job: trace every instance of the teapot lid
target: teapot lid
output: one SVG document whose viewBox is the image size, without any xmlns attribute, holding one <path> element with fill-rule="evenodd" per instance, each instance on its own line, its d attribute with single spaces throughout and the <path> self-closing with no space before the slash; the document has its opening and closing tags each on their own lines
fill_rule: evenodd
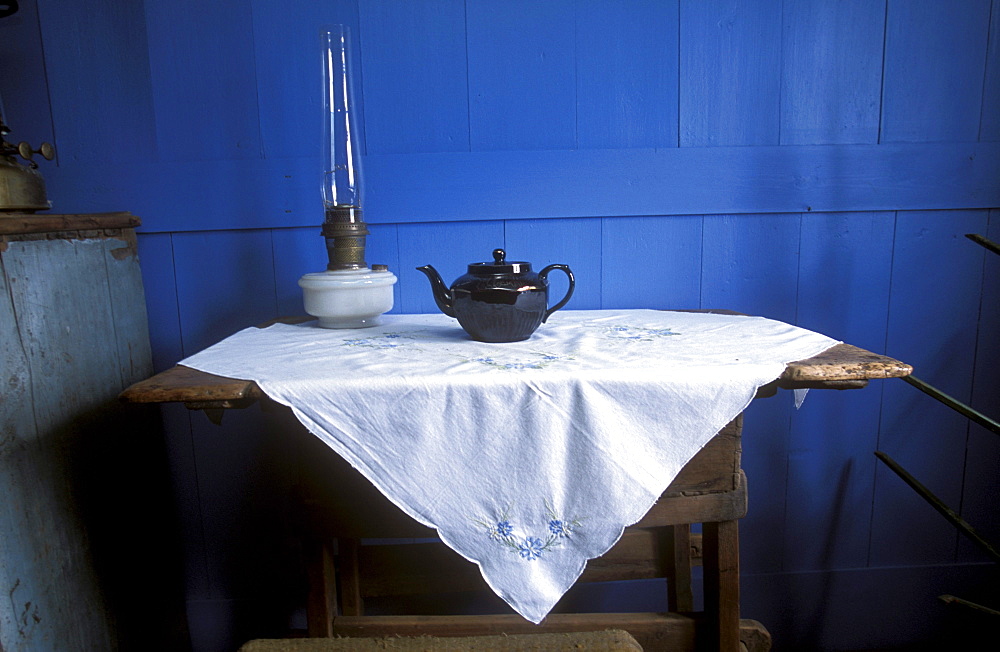
<svg viewBox="0 0 1000 652">
<path fill-rule="evenodd" d="M 522 261 L 513 262 L 505 260 L 506 256 L 506 252 L 502 249 L 494 249 L 493 254 L 494 262 L 487 262 L 473 263 L 468 265 L 468 273 L 476 275 L 481 275 L 518 274 L 531 272 L 531 267 L 530 263 Z"/>
</svg>

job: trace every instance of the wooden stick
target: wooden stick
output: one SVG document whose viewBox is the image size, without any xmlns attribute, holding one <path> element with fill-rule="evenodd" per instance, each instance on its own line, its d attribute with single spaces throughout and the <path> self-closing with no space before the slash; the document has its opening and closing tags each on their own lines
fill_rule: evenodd
<svg viewBox="0 0 1000 652">
<path fill-rule="evenodd" d="M 876 451 L 874 454 L 919 494 L 923 498 L 966 536 L 980 547 L 991 557 L 996 561 L 1000 563 L 1000 551 L 998 551 L 955 512 L 884 452 Z"/>
</svg>

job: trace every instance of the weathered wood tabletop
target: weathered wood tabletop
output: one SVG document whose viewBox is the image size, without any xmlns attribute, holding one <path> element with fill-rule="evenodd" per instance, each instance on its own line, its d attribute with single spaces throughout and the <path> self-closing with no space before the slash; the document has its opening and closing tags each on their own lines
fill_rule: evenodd
<svg viewBox="0 0 1000 652">
<path fill-rule="evenodd" d="M 779 388 L 851 389 L 864 387 L 869 380 L 902 377 L 912 374 L 912 366 L 895 359 L 874 353 L 852 345 L 841 343 L 816 356 L 788 364 L 781 376 L 760 390 L 758 396 L 768 396 Z M 129 387 L 119 395 L 123 401 L 134 403 L 158 403 L 181 402 L 193 409 L 233 408 L 244 407 L 265 396 L 253 381 L 218 376 L 179 365 Z"/>
</svg>

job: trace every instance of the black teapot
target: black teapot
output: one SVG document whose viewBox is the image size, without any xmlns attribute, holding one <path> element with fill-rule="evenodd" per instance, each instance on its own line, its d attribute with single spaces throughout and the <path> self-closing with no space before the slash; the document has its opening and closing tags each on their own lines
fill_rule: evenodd
<svg viewBox="0 0 1000 652">
<path fill-rule="evenodd" d="M 568 302 L 575 288 L 575 278 L 569 267 L 563 264 L 548 265 L 536 274 L 532 272 L 530 262 L 507 262 L 505 250 L 497 249 L 493 251 L 494 261 L 468 264 L 468 273 L 458 278 L 449 290 L 434 267 L 427 265 L 416 268 L 427 276 L 431 283 L 436 304 L 443 313 L 458 320 L 460 324 L 473 339 L 484 342 L 512 342 L 526 340 L 550 315 Z M 548 273 L 554 270 L 564 271 L 569 280 L 569 287 L 564 297 L 552 307 L 548 308 Z"/>
</svg>

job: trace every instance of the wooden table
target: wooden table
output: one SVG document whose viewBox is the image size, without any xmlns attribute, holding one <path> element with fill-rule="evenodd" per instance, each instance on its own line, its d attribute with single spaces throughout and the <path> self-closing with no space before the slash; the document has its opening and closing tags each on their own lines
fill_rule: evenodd
<svg viewBox="0 0 1000 652">
<path fill-rule="evenodd" d="M 742 414 L 711 440 L 685 467 L 642 521 L 629 528 L 618 544 L 602 557 L 591 561 L 579 582 L 666 577 L 669 613 L 599 614 L 551 614 L 538 626 L 514 614 L 483 616 L 364 616 L 363 602 L 366 597 L 483 589 L 477 567 L 436 543 L 395 546 L 360 546 L 361 537 L 434 537 L 433 531 L 412 521 L 375 491 L 366 502 L 363 515 L 353 517 L 316 509 L 311 516 L 324 525 L 319 536 L 306 547 L 311 550 L 308 619 L 310 636 L 458 635 L 593 630 L 624 627 L 647 649 L 700 649 L 741 650 L 767 650 L 771 638 L 761 624 L 739 619 L 738 521 L 747 510 L 747 483 L 740 465 Z M 779 378 L 759 390 L 758 397 L 772 396 L 778 389 L 852 389 L 864 387 L 871 379 L 902 377 L 913 372 L 909 365 L 847 344 L 840 344 L 817 356 L 789 364 Z M 178 366 L 130 387 L 120 397 L 133 403 L 181 402 L 191 409 L 205 410 L 212 419 L 220 419 L 224 410 L 245 407 L 266 397 L 255 383 L 221 377 Z M 695 614 L 691 588 L 691 566 L 700 562 L 704 565 L 705 611 Z M 690 525 L 702 523 L 702 536 L 693 535 Z M 305 506 L 319 503 L 306 498 Z"/>
</svg>

